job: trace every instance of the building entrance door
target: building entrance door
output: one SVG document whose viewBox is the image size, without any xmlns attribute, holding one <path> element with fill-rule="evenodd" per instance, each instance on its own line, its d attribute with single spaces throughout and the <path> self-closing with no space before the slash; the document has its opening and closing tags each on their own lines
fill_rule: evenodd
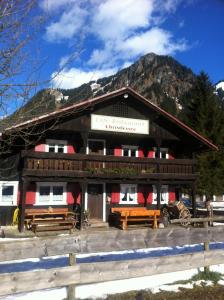
<svg viewBox="0 0 224 300">
<path fill-rule="evenodd" d="M 90 219 L 96 219 L 103 220 L 103 184 L 88 184 L 87 195 L 88 193 L 87 207 L 89 214 Z"/>
</svg>

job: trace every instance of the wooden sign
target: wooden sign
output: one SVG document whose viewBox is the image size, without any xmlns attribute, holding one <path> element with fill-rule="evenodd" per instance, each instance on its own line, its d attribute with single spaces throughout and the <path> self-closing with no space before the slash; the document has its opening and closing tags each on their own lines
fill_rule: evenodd
<svg viewBox="0 0 224 300">
<path fill-rule="evenodd" d="M 106 131 L 117 132 L 121 132 L 133 134 L 149 134 L 149 122 L 150 121 L 146 120 L 127 118 L 117 117 L 91 114 L 91 129 L 94 130 Z"/>
</svg>

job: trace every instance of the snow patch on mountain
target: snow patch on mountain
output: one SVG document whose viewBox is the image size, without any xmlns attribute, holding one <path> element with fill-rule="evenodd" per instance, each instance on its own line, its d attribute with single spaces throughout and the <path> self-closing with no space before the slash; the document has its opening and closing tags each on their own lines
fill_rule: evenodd
<svg viewBox="0 0 224 300">
<path fill-rule="evenodd" d="M 216 85 L 216 90 L 220 88 L 224 91 L 224 81 L 219 81 Z"/>
</svg>

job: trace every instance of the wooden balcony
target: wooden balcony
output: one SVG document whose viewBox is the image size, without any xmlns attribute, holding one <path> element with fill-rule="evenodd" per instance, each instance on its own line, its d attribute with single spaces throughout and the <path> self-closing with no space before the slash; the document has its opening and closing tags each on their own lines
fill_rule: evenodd
<svg viewBox="0 0 224 300">
<path fill-rule="evenodd" d="M 189 159 L 176 159 L 172 160 L 162 159 L 138 158 L 132 157 L 123 157 L 94 155 L 76 154 L 53 153 L 35 152 L 24 152 L 21 154 L 24 159 L 23 176 L 35 176 L 39 178 L 43 178 L 47 176 L 61 178 L 67 177 L 84 178 L 124 178 L 147 179 L 187 179 L 192 180 L 196 178 L 196 174 L 194 170 L 196 161 Z"/>
</svg>

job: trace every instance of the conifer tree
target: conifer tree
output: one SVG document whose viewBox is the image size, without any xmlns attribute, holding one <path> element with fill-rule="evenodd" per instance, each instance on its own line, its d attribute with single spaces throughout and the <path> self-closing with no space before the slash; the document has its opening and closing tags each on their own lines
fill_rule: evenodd
<svg viewBox="0 0 224 300">
<path fill-rule="evenodd" d="M 185 123 L 186 123 L 195 130 L 218 146 L 220 150 L 218 151 L 206 151 L 198 156 L 198 163 L 199 179 L 197 185 L 198 193 L 203 194 L 210 197 L 215 194 L 224 194 L 224 157 L 223 153 L 224 139 L 224 118 L 223 105 L 220 97 L 218 97 L 213 86 L 208 77 L 204 72 L 201 72 L 199 76 L 197 77 L 194 85 L 190 91 L 183 97 L 182 102 L 183 108 L 182 117 Z"/>
<path fill-rule="evenodd" d="M 194 85 L 190 91 L 184 96 L 182 100 L 183 108 L 183 118 L 185 122 L 191 127 L 204 136 L 216 144 L 223 144 L 224 129 L 223 126 L 223 112 L 221 103 L 220 98 L 216 95 L 214 86 L 213 86 L 208 77 L 204 72 L 201 72 L 199 76 L 197 77 Z"/>
</svg>

